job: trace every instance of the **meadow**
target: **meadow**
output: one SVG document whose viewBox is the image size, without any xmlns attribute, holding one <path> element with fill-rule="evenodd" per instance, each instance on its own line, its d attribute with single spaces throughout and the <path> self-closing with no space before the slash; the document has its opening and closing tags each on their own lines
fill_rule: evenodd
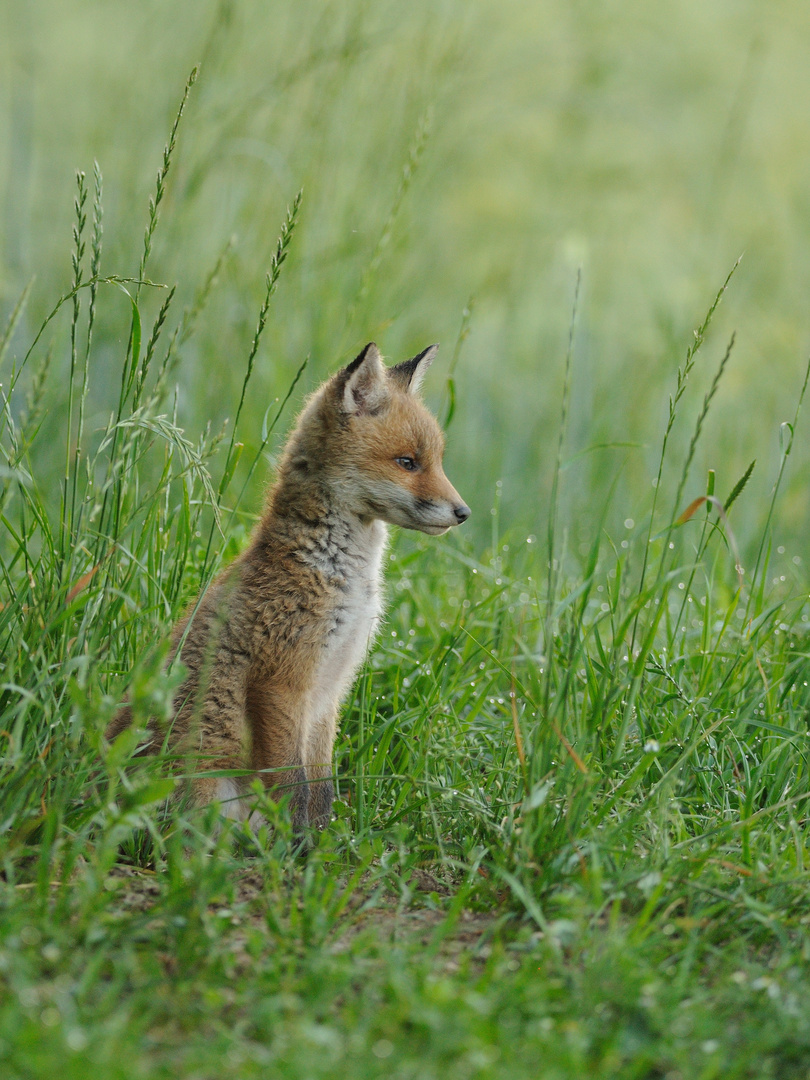
<svg viewBox="0 0 810 1080">
<path fill-rule="evenodd" d="M 314 2 L 11 2 L 0 13 L 0 739 L 0 1059 L 5 1077 L 204 1077 L 800 1078 L 810 1074 L 810 847 L 807 842 L 809 677 L 807 327 L 810 150 L 805 111 L 810 15 L 797 3 L 780 4 L 766 22 L 757 4 L 614 5 Z M 138 718 L 169 715 L 177 675 L 164 671 L 165 637 L 181 610 L 244 545 L 287 430 L 306 393 L 373 338 L 392 361 L 442 342 L 425 394 L 447 430 L 446 472 L 474 512 L 463 529 L 441 539 L 398 533 L 389 552 L 387 621 L 345 708 L 336 751 L 336 818 L 304 857 L 293 843 L 285 810 L 255 791 L 271 824 L 258 834 L 171 806 L 171 762 L 137 757 L 137 730 L 108 745 L 102 733 L 126 691 Z"/>
</svg>

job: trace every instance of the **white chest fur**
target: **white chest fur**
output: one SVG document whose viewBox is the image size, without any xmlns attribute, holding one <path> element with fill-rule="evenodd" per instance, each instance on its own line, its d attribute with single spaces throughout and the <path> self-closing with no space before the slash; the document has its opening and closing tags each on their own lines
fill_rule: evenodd
<svg viewBox="0 0 810 1080">
<path fill-rule="evenodd" d="M 382 612 L 382 561 L 387 538 L 387 528 L 381 521 L 376 521 L 352 538 L 352 543 L 341 552 L 341 558 L 331 566 L 340 576 L 342 584 L 336 604 L 326 624 L 320 660 L 315 671 L 309 700 L 311 720 L 317 725 L 323 718 L 331 723 L 338 705 L 347 692 L 378 630 Z"/>
</svg>

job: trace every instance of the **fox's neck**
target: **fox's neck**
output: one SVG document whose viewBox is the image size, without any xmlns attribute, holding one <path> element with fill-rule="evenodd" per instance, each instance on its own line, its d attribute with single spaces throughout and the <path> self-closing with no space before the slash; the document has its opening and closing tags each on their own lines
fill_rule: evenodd
<svg viewBox="0 0 810 1080">
<path fill-rule="evenodd" d="M 303 551 L 311 550 L 334 557 L 336 562 L 378 561 L 387 540 L 387 527 L 382 520 L 359 517 L 323 479 L 311 474 L 302 476 L 291 470 L 283 470 L 269 495 L 267 507 L 259 528 L 265 540 L 290 544 Z"/>
</svg>

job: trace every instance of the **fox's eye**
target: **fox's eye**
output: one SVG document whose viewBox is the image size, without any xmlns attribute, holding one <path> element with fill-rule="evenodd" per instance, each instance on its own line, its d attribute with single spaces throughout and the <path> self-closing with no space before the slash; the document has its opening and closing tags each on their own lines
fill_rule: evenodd
<svg viewBox="0 0 810 1080">
<path fill-rule="evenodd" d="M 407 471 L 415 471 L 417 468 L 417 463 L 414 458 L 405 456 L 407 457 L 399 457 L 395 459 L 400 466 Z"/>
</svg>

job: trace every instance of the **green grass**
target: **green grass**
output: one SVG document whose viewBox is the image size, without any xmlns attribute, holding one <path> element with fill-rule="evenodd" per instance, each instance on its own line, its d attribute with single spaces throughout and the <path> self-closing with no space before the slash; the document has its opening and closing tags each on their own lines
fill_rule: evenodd
<svg viewBox="0 0 810 1080">
<path fill-rule="evenodd" d="M 250 5 L 219 5 L 195 44 L 204 66 L 165 150 L 142 234 L 99 169 L 77 178 L 71 263 L 34 229 L 45 282 L 17 290 L 0 345 L 0 1059 L 7 1077 L 397 1076 L 402 1077 L 805 1077 L 810 1069 L 810 848 L 807 841 L 810 605 L 800 547 L 805 375 L 782 340 L 769 373 L 770 389 L 733 382 L 738 355 L 791 305 L 747 312 L 758 256 L 700 257 L 682 306 L 660 318 L 625 302 L 611 315 L 606 263 L 567 268 L 540 329 L 517 270 L 503 280 L 479 268 L 472 314 L 461 242 L 420 279 L 421 245 L 457 239 L 433 158 L 424 109 L 470 96 L 470 59 L 518 54 L 523 15 L 509 8 L 512 38 L 494 30 L 492 9 L 440 6 L 398 21 L 393 8 L 347 5 L 345 18 L 302 4 L 298 24 L 279 15 L 276 46 L 286 58 L 235 121 L 245 69 L 260 68 L 248 39 Z M 134 735 L 106 744 L 102 734 L 127 686 L 137 715 L 169 714 L 175 677 L 162 671 L 165 635 L 184 606 L 245 541 L 285 425 L 303 392 L 373 332 L 397 350 L 436 319 L 454 327 L 433 392 L 449 436 L 448 473 L 471 504 L 479 524 L 440 541 L 398 534 L 388 563 L 388 620 L 345 709 L 338 745 L 336 819 L 305 858 L 294 851 L 283 807 L 260 837 L 170 807 L 167 762 L 133 760 Z M 585 180 L 566 159 L 580 131 L 588 170 L 605 158 L 585 103 L 619 91 L 616 33 L 591 13 L 578 31 L 550 6 L 549 39 L 582 43 L 581 94 L 556 137 L 572 208 L 611 180 Z M 591 352 L 621 339 L 624 357 L 649 354 L 651 340 L 678 344 L 662 388 L 594 381 L 591 420 L 582 412 Z M 258 194 L 215 116 L 234 126 L 266 123 L 289 152 L 289 191 Z M 732 228 L 718 208 L 753 75 L 746 69 L 706 201 L 711 227 Z M 523 201 L 491 227 L 479 220 L 483 260 L 514 250 Z M 539 409 L 526 388 L 539 340 L 557 357 Z M 421 45 L 423 85 L 396 110 L 402 72 Z M 225 248 L 225 198 L 238 198 L 248 238 Z M 353 125 L 359 101 L 396 116 L 398 131 Z M 753 424 L 773 398 L 790 404 L 786 425 Z M 476 153 L 460 124 L 434 136 Z M 338 131 L 363 131 L 358 150 L 338 153 Z M 676 40 L 709 17 L 685 7 Z M 493 312 L 511 296 L 514 316 L 507 334 Z M 756 177 L 733 196 L 747 208 L 757 201 Z M 333 215 L 322 173 L 334 149 Z M 177 47 L 150 29 L 158 61 Z M 122 129 L 141 131 L 124 97 Z M 639 266 L 643 244 L 637 232 L 627 241 Z M 64 66 L 79 64 L 84 46 L 74 43 Z M 733 339 L 727 311 L 744 315 Z M 109 245 L 110 201 L 119 224 Z M 440 216 L 418 223 L 417 205 Z M 663 95 L 669 68 L 652 80 Z"/>
</svg>

